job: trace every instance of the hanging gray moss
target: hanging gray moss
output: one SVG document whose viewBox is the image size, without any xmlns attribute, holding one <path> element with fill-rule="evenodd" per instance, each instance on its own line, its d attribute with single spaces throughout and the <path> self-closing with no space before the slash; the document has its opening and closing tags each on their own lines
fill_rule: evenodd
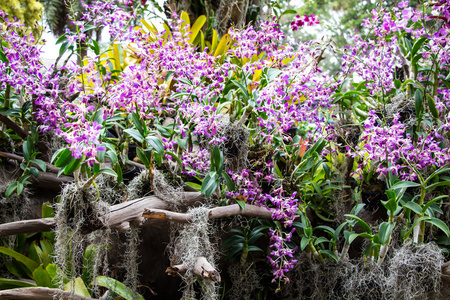
<svg viewBox="0 0 450 300">
<path fill-rule="evenodd" d="M 170 259 L 173 265 L 183 264 L 187 266 L 188 270 L 182 277 L 184 282 L 183 299 L 197 299 L 194 284 L 196 281 L 200 284 L 202 292 L 201 299 L 218 299 L 218 287 L 215 282 L 208 279 L 197 279 L 192 272 L 195 264 L 198 257 L 205 257 L 212 266 L 216 268 L 216 248 L 210 240 L 210 236 L 213 234 L 208 223 L 208 213 L 209 209 L 206 207 L 199 207 L 197 208 L 190 208 L 187 212 L 193 216 L 192 221 L 187 224 L 181 225 L 176 237 L 171 239 L 170 255 Z"/>
<path fill-rule="evenodd" d="M 92 267 L 91 274 L 97 275 L 104 275 L 107 270 L 107 247 L 109 243 L 109 230 L 99 230 L 95 233 L 87 234 L 89 232 L 100 228 L 104 225 L 99 221 L 99 217 L 107 215 L 110 205 L 100 199 L 97 199 L 98 193 L 93 187 L 83 191 L 76 183 L 70 183 L 63 188 L 61 195 L 55 209 L 55 218 L 56 224 L 55 261 L 60 267 L 57 275 L 60 288 L 64 287 L 64 280 L 72 280 L 81 275 L 83 266 L 83 257 L 85 250 L 85 246 L 90 243 L 94 245 L 95 249 L 95 257 L 90 261 L 95 265 L 83 267 Z"/>
<path fill-rule="evenodd" d="M 137 292 L 137 289 L 140 283 L 139 280 L 139 272 L 140 255 L 138 250 L 141 240 L 139 236 L 140 230 L 139 228 L 130 228 L 125 234 L 127 239 L 126 248 L 124 255 L 124 262 L 123 267 L 126 272 L 125 278 L 123 282 L 126 286 L 130 288 L 135 292 Z"/>
<path fill-rule="evenodd" d="M 229 297 L 230 300 L 249 300 L 253 299 L 253 295 L 257 292 L 263 289 L 260 275 L 258 275 L 255 264 L 246 261 L 244 266 L 237 262 L 230 264 L 228 271 L 232 284 L 232 288 Z"/>
</svg>

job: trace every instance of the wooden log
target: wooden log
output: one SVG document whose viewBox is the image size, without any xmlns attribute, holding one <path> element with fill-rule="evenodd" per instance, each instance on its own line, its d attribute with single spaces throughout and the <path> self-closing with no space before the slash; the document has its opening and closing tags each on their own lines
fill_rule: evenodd
<svg viewBox="0 0 450 300">
<path fill-rule="evenodd" d="M 208 219 L 213 219 L 233 216 L 240 215 L 250 217 L 257 217 L 263 219 L 272 219 L 272 212 L 266 208 L 247 204 L 245 210 L 242 210 L 238 204 L 234 204 L 226 206 L 211 208 L 208 213 Z M 173 222 L 184 223 L 188 223 L 192 219 L 192 215 L 187 213 L 180 213 L 159 209 L 150 208 L 146 208 L 142 216 L 146 218 L 153 219 L 160 219 Z"/>
<path fill-rule="evenodd" d="M 198 257 L 192 270 L 193 274 L 197 277 L 208 279 L 217 282 L 221 282 L 221 277 L 219 272 L 209 263 L 205 257 Z M 171 266 L 166 269 L 166 273 L 170 276 L 178 276 L 183 275 L 190 269 L 184 263 L 179 265 Z"/>
<path fill-rule="evenodd" d="M 101 224 L 103 224 L 103 227 L 98 227 L 86 228 L 85 232 L 88 233 L 105 227 L 122 231 L 126 230 L 131 227 L 129 226 L 138 227 L 144 226 L 147 222 L 142 216 L 146 208 L 151 209 L 169 209 L 169 203 L 155 196 L 146 197 L 126 202 L 112 206 L 107 214 L 100 217 Z M 54 218 L 46 218 L 42 219 L 26 220 L 2 224 L 0 224 L 0 236 L 7 236 L 22 233 L 43 232 L 52 230 L 56 225 Z M 197 192 L 183 194 L 183 200 L 180 204 L 181 207 L 186 206 L 186 207 L 196 205 L 203 202 L 204 196 Z M 151 225 L 150 221 L 147 225 Z"/>
<path fill-rule="evenodd" d="M 12 289 L 0 291 L 0 299 L 18 299 L 22 300 L 22 299 L 45 300 L 53 300 L 55 296 L 59 299 L 76 300 L 94 300 L 94 298 L 86 297 L 74 294 L 70 292 L 61 290 L 42 287 L 31 287 L 27 288 L 22 288 Z"/>
</svg>

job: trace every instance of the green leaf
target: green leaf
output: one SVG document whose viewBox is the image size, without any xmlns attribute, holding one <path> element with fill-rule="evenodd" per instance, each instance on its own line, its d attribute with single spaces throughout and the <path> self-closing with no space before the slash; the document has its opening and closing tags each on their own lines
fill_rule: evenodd
<svg viewBox="0 0 450 300">
<path fill-rule="evenodd" d="M 396 199 L 397 198 L 390 198 L 389 200 L 385 201 L 381 201 L 381 202 L 385 208 L 389 211 L 394 212 L 397 210 L 398 205 Z"/>
<path fill-rule="evenodd" d="M 94 281 L 94 285 L 99 285 L 107 288 L 119 295 L 127 300 L 144 300 L 144 299 L 141 295 L 134 292 L 122 283 L 112 278 L 107 277 L 103 276 L 97 276 Z"/>
<path fill-rule="evenodd" d="M 59 157 L 56 161 L 55 163 L 55 167 L 63 167 L 70 163 L 74 159 L 72 155 L 72 152 L 68 149 L 64 149 Z M 53 162 L 54 157 L 55 159 L 56 152 L 54 156 L 52 159 Z M 57 153 L 59 154 L 58 151 Z"/>
<path fill-rule="evenodd" d="M 343 215 L 350 218 L 351 218 L 357 221 L 358 225 L 360 225 L 367 233 L 372 234 L 372 231 L 369 225 L 361 219 L 358 217 L 354 215 L 348 214 Z"/>
<path fill-rule="evenodd" d="M 205 195 L 206 197 L 210 197 L 212 195 L 219 185 L 219 175 L 215 172 L 211 172 L 207 174 L 203 180 L 201 189 L 201 193 Z"/>
<path fill-rule="evenodd" d="M 144 138 L 138 130 L 134 129 L 125 129 L 124 132 L 125 132 L 138 142 L 141 143 L 143 142 Z"/>
<path fill-rule="evenodd" d="M 281 70 L 274 68 L 272 68 L 268 70 L 267 74 L 267 78 L 269 82 L 271 81 L 280 75 L 282 72 Z"/>
<path fill-rule="evenodd" d="M 449 197 L 449 195 L 443 195 L 436 197 L 425 204 L 421 213 L 425 213 L 428 208 L 436 202 L 445 198 Z"/>
<path fill-rule="evenodd" d="M 17 186 L 18 182 L 12 182 L 8 187 L 6 190 L 5 195 L 6 199 L 7 198 L 17 189 Z"/>
<path fill-rule="evenodd" d="M 43 269 L 42 265 L 41 265 L 33 271 L 33 278 L 38 286 L 42 287 L 55 288 L 55 286 L 52 281 L 52 279 L 48 272 L 44 269 Z"/>
<path fill-rule="evenodd" d="M 51 206 L 50 202 L 46 202 L 42 204 L 42 218 L 50 218 L 54 217 L 54 211 L 52 205 Z"/>
<path fill-rule="evenodd" d="M 222 175 L 225 181 L 228 191 L 230 191 L 231 192 L 235 190 L 235 185 L 231 178 L 230 177 L 226 172 L 222 172 Z"/>
<path fill-rule="evenodd" d="M 394 227 L 394 225 L 393 223 L 383 222 L 379 225 L 379 230 L 378 234 L 380 241 L 381 244 L 384 245 L 388 242 L 389 238 Z"/>
<path fill-rule="evenodd" d="M 82 158 L 79 158 L 74 160 L 64 168 L 64 173 L 65 175 L 69 175 L 71 174 L 78 169 L 82 161 Z"/>
<path fill-rule="evenodd" d="M 201 190 L 201 185 L 197 184 L 198 183 L 189 182 L 185 182 L 186 185 L 200 192 Z"/>
<path fill-rule="evenodd" d="M 220 250 L 223 251 L 238 243 L 242 243 L 246 240 L 245 239 L 243 236 L 239 235 L 233 235 L 224 242 L 221 247 Z"/>
<path fill-rule="evenodd" d="M 437 119 L 439 118 L 439 113 L 437 109 L 436 108 L 435 102 L 432 96 L 428 94 L 427 93 L 428 104 L 430 111 L 434 118 Z"/>
<path fill-rule="evenodd" d="M 444 181 L 443 181 L 432 184 L 426 187 L 426 190 L 429 191 L 434 189 L 440 186 L 445 186 L 450 185 L 450 181 L 448 180 Z"/>
<path fill-rule="evenodd" d="M 419 215 L 422 214 L 422 209 L 417 203 L 413 202 L 409 201 L 411 202 L 408 202 L 404 204 L 403 205 L 404 208 L 407 208 Z"/>
<path fill-rule="evenodd" d="M 56 42 L 55 45 L 59 44 L 67 40 L 67 33 L 65 33 L 59 37 Z"/>
<path fill-rule="evenodd" d="M 241 91 L 243 95 L 245 100 L 248 101 L 249 97 L 249 95 L 247 89 L 240 83 L 234 80 L 231 80 Z"/>
<path fill-rule="evenodd" d="M 59 52 L 59 56 L 62 56 L 66 51 L 69 47 L 70 45 L 68 41 L 64 42 L 60 47 Z"/>
<path fill-rule="evenodd" d="M 244 201 L 240 200 L 236 200 L 236 202 L 240 207 L 242 210 L 245 210 L 246 206 L 246 203 Z"/>
<path fill-rule="evenodd" d="M 0 278 L 0 290 L 11 289 L 15 288 L 32 287 L 36 287 L 36 283 L 32 282 L 31 280 L 19 279 Z"/>
<path fill-rule="evenodd" d="M 136 154 L 137 154 L 139 158 L 142 162 L 147 168 L 150 168 L 150 162 L 143 150 L 140 148 L 136 148 Z"/>
<path fill-rule="evenodd" d="M 417 89 L 415 92 L 415 107 L 416 115 L 419 116 L 420 116 L 423 109 L 423 95 L 421 91 L 422 90 Z"/>
<path fill-rule="evenodd" d="M 161 140 L 158 137 L 154 136 L 148 136 L 145 140 L 147 141 L 151 149 L 155 150 L 156 152 L 157 153 L 162 156 L 164 153 L 164 147 Z"/>
<path fill-rule="evenodd" d="M 43 172 L 46 172 L 46 165 L 44 161 L 40 159 L 34 159 L 32 160 L 31 161 L 31 162 L 36 164 Z"/>
<path fill-rule="evenodd" d="M 425 222 L 429 223 L 434 225 L 440 229 L 445 233 L 448 238 L 450 234 L 450 232 L 448 226 L 441 220 L 437 218 L 433 217 L 430 218 L 425 220 Z"/>
<path fill-rule="evenodd" d="M 427 37 L 422 37 L 415 41 L 415 42 L 411 50 L 411 55 L 412 57 L 415 56 L 415 55 L 423 44 L 427 41 Z"/>
<path fill-rule="evenodd" d="M 100 174 L 101 173 L 110 175 L 116 177 L 118 176 L 116 172 L 113 170 L 109 168 L 105 168 L 101 169 L 98 173 Z"/>
<path fill-rule="evenodd" d="M 306 237 L 307 236 L 303 236 L 301 240 L 300 246 L 300 250 L 303 251 L 304 251 L 304 250 L 308 245 L 310 241 L 310 238 Z"/>
<path fill-rule="evenodd" d="M 223 167 L 223 153 L 222 153 L 217 145 L 215 145 L 212 152 L 212 158 L 213 162 L 212 166 L 216 167 L 214 169 L 219 175 L 222 171 Z"/>
<path fill-rule="evenodd" d="M 19 253 L 11 249 L 4 247 L 0 247 L 0 253 L 2 253 L 12 257 L 18 261 L 25 265 L 25 267 L 29 270 L 30 274 L 37 268 L 39 267 L 39 264 L 31 259 L 22 254 Z"/>
<path fill-rule="evenodd" d="M 83 260 L 83 266 L 82 275 L 81 277 L 83 281 L 87 283 L 92 281 L 93 280 L 94 272 L 95 257 L 98 252 L 98 246 L 94 245 L 95 244 L 90 244 L 86 249 L 84 253 Z"/>
<path fill-rule="evenodd" d="M 90 298 L 91 296 L 89 293 L 88 289 L 87 289 L 85 284 L 81 278 L 82 277 L 78 277 L 70 281 L 64 285 L 64 290 L 66 291 L 73 292 L 74 294 Z"/>
<path fill-rule="evenodd" d="M 241 242 L 234 245 L 227 251 L 225 259 L 230 259 L 234 257 L 235 255 L 244 250 L 244 243 Z"/>
<path fill-rule="evenodd" d="M 320 253 L 322 255 L 324 255 L 332 259 L 337 262 L 339 261 L 339 257 L 333 252 L 329 250 L 321 250 Z"/>
<path fill-rule="evenodd" d="M 391 187 L 391 190 L 393 190 L 402 188 L 417 187 L 421 185 L 418 183 L 407 181 L 399 181 Z"/>
<path fill-rule="evenodd" d="M 248 246 L 248 252 L 252 252 L 253 250 L 253 252 L 257 251 L 260 252 L 264 252 L 262 249 L 256 246 L 252 245 Z"/>
</svg>

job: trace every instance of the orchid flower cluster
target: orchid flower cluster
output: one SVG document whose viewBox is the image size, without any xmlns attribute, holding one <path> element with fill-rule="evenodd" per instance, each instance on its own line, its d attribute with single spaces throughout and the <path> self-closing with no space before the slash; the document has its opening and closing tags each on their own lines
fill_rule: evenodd
<svg viewBox="0 0 450 300">
<path fill-rule="evenodd" d="M 450 54 L 448 29 L 449 24 L 444 22 L 435 34 L 430 34 L 424 22 L 438 17 L 445 20 L 449 13 L 444 9 L 450 5 L 450 1 L 441 1 L 432 5 L 433 12 L 426 14 L 409 7 L 407 1 L 403 1 L 391 11 L 374 10 L 371 17 L 364 20 L 364 25 L 374 37 L 372 41 L 369 34 L 365 39 L 355 34 L 355 45 L 349 48 L 343 59 L 343 74 L 354 72 L 359 75 L 370 93 L 370 97 L 380 104 L 379 109 L 390 101 L 397 101 L 403 97 L 394 97 L 400 87 L 404 98 L 415 96 L 415 117 L 418 122 L 408 126 L 399 121 L 399 116 L 395 115 L 392 121 L 386 122 L 384 115 L 381 119 L 372 110 L 364 122 L 361 138 L 362 144 L 353 151 L 349 149 L 348 155 L 361 158 L 362 163 L 356 171 L 361 177 L 363 165 L 378 163 L 377 171 L 382 178 L 390 172 L 402 179 L 413 180 L 418 178 L 413 169 L 422 170 L 430 166 L 442 167 L 450 162 L 448 149 L 443 145 L 444 137 L 448 131 L 448 91 L 441 79 L 446 78 L 449 70 Z M 400 81 L 394 77 L 395 71 L 406 66 L 410 71 L 410 77 L 406 73 L 405 83 L 414 82 L 413 86 L 422 88 L 413 95 L 409 92 L 410 88 L 404 88 Z M 417 43 L 408 50 L 404 38 L 405 34 L 410 34 L 414 39 L 419 40 L 422 44 Z M 418 62 L 422 66 L 426 66 L 433 71 L 425 73 L 418 66 Z M 424 102 L 421 98 L 427 98 Z"/>
</svg>

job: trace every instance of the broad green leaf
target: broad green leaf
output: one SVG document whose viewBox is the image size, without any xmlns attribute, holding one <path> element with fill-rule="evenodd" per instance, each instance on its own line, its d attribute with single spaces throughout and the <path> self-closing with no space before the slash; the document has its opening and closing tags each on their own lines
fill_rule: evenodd
<svg viewBox="0 0 450 300">
<path fill-rule="evenodd" d="M 79 158 L 74 160 L 66 166 L 65 166 L 64 170 L 64 174 L 66 175 L 70 175 L 71 174 L 78 169 L 82 161 L 82 158 Z"/>
<path fill-rule="evenodd" d="M 450 232 L 448 226 L 441 220 L 437 218 L 431 217 L 433 218 L 426 219 L 425 222 L 429 223 L 434 225 L 440 229 L 445 233 L 448 238 L 450 234 Z"/>
<path fill-rule="evenodd" d="M 207 174 L 203 180 L 201 189 L 201 193 L 205 195 L 206 197 L 210 197 L 215 191 L 219 185 L 219 175 L 215 172 L 211 172 Z"/>
<path fill-rule="evenodd" d="M 225 181 L 228 191 L 230 191 L 231 192 L 235 190 L 235 185 L 231 178 L 230 177 L 226 172 L 222 172 L 222 175 Z"/>
<path fill-rule="evenodd" d="M 427 37 L 422 37 L 420 38 L 414 42 L 414 44 L 411 50 L 411 55 L 412 57 L 415 56 L 415 55 L 423 44 L 427 41 Z"/>
<path fill-rule="evenodd" d="M 64 285 L 64 290 L 66 291 L 73 292 L 74 294 L 90 298 L 91 296 L 89 293 L 88 289 L 87 289 L 85 284 L 81 278 L 82 277 L 78 277 L 73 280 L 70 281 Z"/>
<path fill-rule="evenodd" d="M 44 269 L 43 269 L 42 265 L 41 265 L 33 271 L 33 278 L 38 286 L 42 287 L 55 288 L 55 286 L 52 281 L 52 279 L 48 272 Z"/>
<path fill-rule="evenodd" d="M 422 213 L 422 209 L 417 203 L 410 201 L 403 204 L 404 209 L 405 208 L 407 208 L 409 209 L 417 214 L 421 214 Z"/>
<path fill-rule="evenodd" d="M 137 148 L 136 151 L 136 153 L 139 158 L 144 165 L 148 168 L 149 168 L 150 164 L 150 162 L 143 150 L 141 148 Z"/>
<path fill-rule="evenodd" d="M 125 132 L 138 142 L 141 143 L 143 142 L 144 138 L 143 136 L 138 130 L 134 129 L 125 129 L 124 132 Z"/>
<path fill-rule="evenodd" d="M 113 170 L 109 168 L 106 168 L 102 169 L 98 172 L 101 173 L 106 174 L 116 177 L 118 176 L 116 172 Z"/>
<path fill-rule="evenodd" d="M 197 36 L 199 32 L 205 23 L 207 19 L 206 20 L 206 16 L 202 15 L 197 18 L 197 19 L 191 27 L 190 30 L 191 32 L 190 37 L 190 41 L 188 41 L 192 44 Z"/>
<path fill-rule="evenodd" d="M 308 245 L 310 241 L 310 238 L 309 238 L 305 236 L 303 236 L 301 240 L 300 246 L 300 250 L 302 251 L 306 250 L 305 249 Z"/>
<path fill-rule="evenodd" d="M 129 288 L 127 287 L 122 283 L 112 278 L 107 277 L 103 276 L 97 276 L 94 281 L 94 285 L 99 285 L 107 288 L 114 292 L 120 296 L 127 300 L 144 300 L 144 299 L 141 295 L 134 292 Z"/>
<path fill-rule="evenodd" d="M 35 283 L 30 280 L 18 279 L 0 278 L 0 290 L 7 289 L 17 288 L 28 287 L 36 287 L 36 283 Z"/>
<path fill-rule="evenodd" d="M 72 155 L 71 151 L 68 149 L 64 149 L 59 157 L 56 161 L 55 163 L 55 167 L 63 167 L 70 163 L 74 158 Z M 52 160 L 54 159 L 53 157 Z M 56 153 L 55 154 L 56 156 Z"/>
<path fill-rule="evenodd" d="M 418 88 L 415 92 L 415 107 L 416 115 L 419 116 L 420 116 L 423 109 L 423 95 L 422 93 Z"/>
<path fill-rule="evenodd" d="M 379 225 L 379 230 L 378 234 L 380 241 L 381 244 L 384 245 L 388 242 L 389 238 L 394 227 L 394 225 L 393 223 L 383 222 Z"/>
<path fill-rule="evenodd" d="M 34 159 L 30 161 L 33 163 L 34 163 L 39 166 L 40 169 L 44 172 L 46 172 L 46 165 L 44 161 L 40 159 Z"/>
<path fill-rule="evenodd" d="M 427 93 L 428 104 L 430 111 L 434 118 L 437 119 L 439 118 L 439 113 L 437 109 L 436 110 L 436 105 L 434 100 L 432 96 L 428 94 Z"/>
<path fill-rule="evenodd" d="M 201 190 L 201 185 L 197 184 L 198 183 L 189 182 L 185 182 L 186 185 L 200 192 Z"/>
<path fill-rule="evenodd" d="M 329 250 L 321 250 L 320 253 L 322 255 L 324 255 L 332 259 L 337 262 L 339 261 L 339 257 L 333 252 Z"/>
<path fill-rule="evenodd" d="M 31 259 L 22 254 L 19 253 L 11 249 L 4 247 L 0 247 L 0 253 L 2 253 L 12 257 L 26 266 L 26 267 L 30 272 L 30 274 L 37 268 L 39 267 L 39 264 Z"/>
<path fill-rule="evenodd" d="M 215 171 L 219 174 L 222 172 L 223 166 L 223 155 L 222 150 L 221 152 L 219 148 L 216 144 L 216 146 L 214 146 L 212 153 L 213 164 L 211 164 L 215 167 Z"/>
<path fill-rule="evenodd" d="M 154 136 L 149 136 L 144 140 L 146 140 L 151 148 L 152 149 L 156 151 L 156 153 L 157 153 L 162 156 L 164 153 L 164 147 L 161 140 L 158 137 Z"/>
<path fill-rule="evenodd" d="M 449 197 L 449 195 L 443 195 L 436 197 L 428 202 L 427 202 L 423 208 L 422 213 L 423 213 L 432 205 L 436 202 L 445 198 Z"/>
<path fill-rule="evenodd" d="M 244 201 L 240 200 L 236 200 L 236 202 L 240 207 L 242 210 L 245 210 L 246 206 L 246 203 Z"/>
<path fill-rule="evenodd" d="M 221 247 L 220 250 L 223 251 L 238 243 L 242 243 L 246 240 L 245 239 L 243 236 L 239 235 L 233 235 L 224 242 Z"/>
<path fill-rule="evenodd" d="M 372 234 L 372 231 L 369 225 L 364 221 L 358 217 L 354 215 L 348 214 L 343 215 L 350 218 L 351 218 L 357 221 L 358 225 L 360 225 L 367 233 Z"/>
<path fill-rule="evenodd" d="M 399 181 L 391 187 L 391 190 L 393 190 L 402 188 L 417 187 L 421 185 L 418 183 L 407 181 Z"/>
</svg>

